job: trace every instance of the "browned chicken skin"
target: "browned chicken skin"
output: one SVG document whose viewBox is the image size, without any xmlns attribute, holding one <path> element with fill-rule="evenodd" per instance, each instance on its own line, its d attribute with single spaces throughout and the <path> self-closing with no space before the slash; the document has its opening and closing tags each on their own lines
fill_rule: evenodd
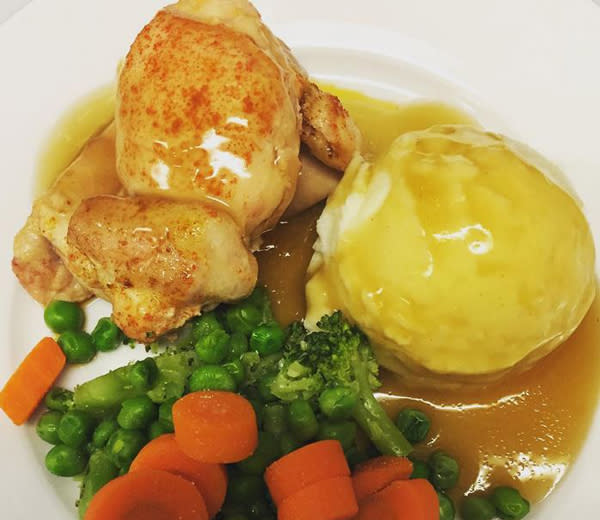
<svg viewBox="0 0 600 520">
<path fill-rule="evenodd" d="M 143 197 L 127 198 L 103 196 L 85 200 L 73 215 L 68 234 L 68 242 L 74 248 L 85 252 L 86 261 L 74 266 L 74 275 L 91 282 L 90 288 L 113 303 L 114 320 L 128 333 L 135 332 L 138 339 L 148 339 L 165 332 L 200 312 L 201 306 L 213 306 L 221 302 L 240 299 L 252 290 L 256 282 L 257 262 L 245 246 L 238 226 L 228 214 L 201 202 L 189 202 Z M 139 337 L 142 330 L 145 337 Z"/>
<path fill-rule="evenodd" d="M 287 47 L 270 32 L 248 0 L 183 0 L 160 11 L 136 38 L 120 72 L 115 125 L 118 181 L 112 171 L 108 173 L 110 186 L 100 190 L 95 186 L 105 174 L 91 164 L 87 182 L 95 188 L 81 187 L 79 196 L 74 196 L 69 183 L 59 179 L 44 198 L 41 209 L 35 211 L 38 227 L 26 227 L 21 234 L 30 248 L 37 247 L 38 262 L 15 251 L 15 270 L 25 287 L 43 303 L 55 297 L 78 300 L 94 294 L 113 302 L 113 318 L 128 336 L 144 342 L 184 323 L 187 319 L 216 304 L 243 298 L 256 285 L 257 267 L 251 251 L 259 242 L 261 233 L 275 225 L 287 208 L 295 212 L 324 198 L 338 181 L 334 171 L 307 159 L 302 170 L 299 155 L 301 138 L 315 156 L 331 167 L 342 171 L 360 146 L 360 133 L 336 97 L 323 93 L 310 81 Z M 301 198 L 290 207 L 300 178 Z M 52 275 L 52 284 L 40 283 L 45 271 Z M 123 191 L 126 197 L 98 196 Z M 52 266 L 36 271 L 43 262 Z"/>
</svg>

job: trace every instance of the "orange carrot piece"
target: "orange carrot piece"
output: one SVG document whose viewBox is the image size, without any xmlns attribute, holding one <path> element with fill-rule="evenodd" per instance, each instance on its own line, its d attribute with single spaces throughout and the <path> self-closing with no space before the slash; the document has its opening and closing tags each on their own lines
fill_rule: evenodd
<svg viewBox="0 0 600 520">
<path fill-rule="evenodd" d="M 53 338 L 47 337 L 41 340 L 28 354 L 10 378 L 0 393 L 0 406 L 15 425 L 20 425 L 28 420 L 60 374 L 66 363 L 66 358 L 60 347 Z"/>
<path fill-rule="evenodd" d="M 236 393 L 218 391 L 202 391 L 189 394 L 178 400 L 173 407 L 173 419 L 176 440 L 183 452 L 193 459 L 207 463 L 229 463 L 238 462 L 250 456 L 256 449 L 258 442 L 258 431 L 255 412 L 249 401 Z"/>
<path fill-rule="evenodd" d="M 214 517 L 222 507 L 227 489 L 227 474 L 224 466 L 220 464 L 212 464 L 200 462 L 185 455 L 177 443 L 173 434 L 166 434 L 156 438 L 147 444 L 138 454 L 130 466 L 130 472 L 152 469 L 166 471 L 182 477 L 193 483 L 204 498 L 209 517 Z"/>
<path fill-rule="evenodd" d="M 439 520 L 439 504 L 437 495 L 432 485 L 426 479 L 407 480 L 395 481 L 382 490 L 370 496 L 361 503 L 359 512 L 355 520 Z"/>
<path fill-rule="evenodd" d="M 167 520 L 171 519 L 184 520 L 208 520 L 208 515 L 204 501 L 200 493 L 192 483 L 183 478 L 164 471 L 156 470 L 145 470 L 129 473 L 109 482 L 94 495 L 84 516 L 84 520 Z"/>
<path fill-rule="evenodd" d="M 296 450 L 281 458 L 268 467 L 264 477 L 272 498 L 276 505 L 306 487 L 320 481 L 337 477 L 348 477 L 350 472 L 340 441 L 332 440 L 326 440 L 313 443 Z"/>
<path fill-rule="evenodd" d="M 370 495 L 379 491 L 387 486 L 394 481 L 399 480 L 405 480 L 410 478 L 413 468 L 412 462 L 405 457 L 387 456 L 381 456 L 365 462 L 356 467 L 352 476 L 353 485 L 359 504 Z"/>
<path fill-rule="evenodd" d="M 285 499 L 278 508 L 278 520 L 344 520 L 352 518 L 358 513 L 359 508 L 353 491 L 351 479 L 347 476 L 323 480 L 306 487 Z"/>
</svg>

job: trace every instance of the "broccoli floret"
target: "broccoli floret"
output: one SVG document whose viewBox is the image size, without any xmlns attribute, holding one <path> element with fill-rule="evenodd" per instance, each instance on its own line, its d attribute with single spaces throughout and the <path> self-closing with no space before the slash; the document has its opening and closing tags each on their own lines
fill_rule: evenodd
<svg viewBox="0 0 600 520">
<path fill-rule="evenodd" d="M 353 389 L 357 396 L 357 404 L 353 411 L 354 418 L 382 454 L 404 456 L 412 451 L 412 447 L 376 400 L 373 393 L 381 384 L 378 378 L 378 366 L 371 347 L 365 335 L 357 328 L 344 319 L 342 313 L 338 311 L 321 319 L 318 323 L 319 331 L 309 332 L 299 323 L 292 324 L 288 330 L 288 338 L 284 347 L 283 357 L 279 364 L 279 370 L 271 386 L 272 394 L 285 401 L 291 401 L 299 398 L 307 400 L 318 396 L 324 389 L 341 386 Z"/>
</svg>

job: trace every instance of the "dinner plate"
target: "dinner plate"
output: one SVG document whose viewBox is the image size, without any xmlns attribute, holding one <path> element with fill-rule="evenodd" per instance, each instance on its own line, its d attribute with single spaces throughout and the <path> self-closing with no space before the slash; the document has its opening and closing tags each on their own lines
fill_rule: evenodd
<svg viewBox="0 0 600 520">
<path fill-rule="evenodd" d="M 483 2 L 479 0 L 286 0 L 256 0 L 256 4 L 273 30 L 290 44 L 311 75 L 393 100 L 424 98 L 448 101 L 470 112 L 488 128 L 505 132 L 530 144 L 562 167 L 583 201 L 597 241 L 600 245 L 600 94 L 600 7 L 592 0 L 508 0 Z M 0 141 L 4 188 L 0 189 L 0 282 L 0 382 L 4 382 L 33 344 L 46 333 L 41 309 L 19 286 L 10 269 L 12 238 L 30 212 L 38 152 L 60 115 L 80 97 L 115 78 L 116 66 L 141 28 L 163 4 L 163 0 L 35 0 L 0 26 Z M 16 428 L 2 415 L 0 422 L 0 517 L 10 519 L 75 518 L 76 485 L 69 479 L 53 478 L 44 468 L 45 445 L 37 439 L 32 425 Z M 532 520 L 597 519 L 600 508 L 597 463 L 600 458 L 600 419 L 597 415 L 588 440 L 573 470 L 550 498 L 534 510 Z M 60 382 L 69 386 L 145 352 L 140 348 L 100 356 L 89 367 L 70 368 Z M 104 302 L 93 302 L 87 312 L 92 319 L 110 311 Z"/>
</svg>

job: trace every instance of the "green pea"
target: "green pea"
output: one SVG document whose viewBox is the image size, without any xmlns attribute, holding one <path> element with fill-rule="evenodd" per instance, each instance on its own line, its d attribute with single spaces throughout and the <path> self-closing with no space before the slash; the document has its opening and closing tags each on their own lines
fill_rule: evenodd
<svg viewBox="0 0 600 520">
<path fill-rule="evenodd" d="M 455 486 L 458 480 L 460 471 L 458 464 L 456 460 L 443 451 L 435 451 L 429 458 L 428 463 L 431 471 L 430 480 L 436 489 L 444 491 L 450 489 Z"/>
<path fill-rule="evenodd" d="M 166 401 L 159 406 L 158 417 L 159 421 L 166 431 L 170 433 L 174 431 L 174 427 L 172 414 L 172 410 L 173 406 L 177 399 L 173 398 Z"/>
<path fill-rule="evenodd" d="M 119 429 L 119 426 L 116 419 L 106 419 L 100 422 L 96 428 L 93 433 L 92 439 L 92 443 L 95 448 L 101 449 L 105 447 L 113 433 Z"/>
<path fill-rule="evenodd" d="M 275 435 L 269 432 L 259 432 L 259 440 L 258 445 L 253 455 L 238 463 L 237 466 L 243 473 L 257 475 L 262 475 L 267 467 L 280 456 L 279 443 Z"/>
<path fill-rule="evenodd" d="M 285 334 L 282 328 L 275 322 L 263 324 L 253 330 L 250 337 L 250 348 L 255 351 L 256 351 L 262 356 L 270 355 L 281 351 L 285 338 Z"/>
<path fill-rule="evenodd" d="M 237 504 L 249 504 L 256 500 L 261 498 L 265 495 L 266 491 L 264 480 L 261 476 L 256 475 L 238 474 L 231 478 L 227 490 L 227 501 Z"/>
<path fill-rule="evenodd" d="M 286 431 L 288 427 L 287 422 L 287 411 L 285 405 L 278 403 L 269 403 L 264 406 L 263 415 L 263 427 L 265 431 L 278 435 Z"/>
<path fill-rule="evenodd" d="M 430 469 L 428 465 L 424 462 L 420 460 L 413 460 L 413 470 L 410 479 L 424 479 L 429 480 L 430 476 Z"/>
<path fill-rule="evenodd" d="M 46 442 L 55 445 L 61 443 L 58 433 L 58 427 L 63 414 L 56 411 L 50 411 L 43 414 L 38 421 L 36 428 L 37 433 L 40 438 Z"/>
<path fill-rule="evenodd" d="M 234 518 L 234 519 L 239 516 L 245 519 L 248 519 L 247 515 L 248 513 L 248 504 L 241 504 L 229 501 L 226 501 L 223 505 L 221 509 L 219 517 L 222 515 L 225 519 Z"/>
<path fill-rule="evenodd" d="M 228 361 L 238 361 L 243 354 L 247 352 L 249 348 L 247 336 L 240 332 L 233 332 L 230 336 L 230 352 L 227 358 Z"/>
<path fill-rule="evenodd" d="M 484 497 L 471 495 L 464 499 L 461 505 L 461 515 L 464 520 L 493 520 L 496 516 L 496 509 L 490 500 L 489 500 Z"/>
<path fill-rule="evenodd" d="M 94 419 L 87 413 L 77 410 L 71 410 L 63 415 L 58 425 L 57 432 L 61 442 L 71 447 L 81 447 L 91 439 L 94 428 Z"/>
<path fill-rule="evenodd" d="M 200 337 L 195 346 L 195 350 L 199 360 L 204 363 L 211 364 L 217 364 L 222 362 L 228 355 L 230 351 L 230 335 L 222 329 L 217 329 L 205 335 Z"/>
<path fill-rule="evenodd" d="M 215 311 L 204 313 L 200 316 L 194 319 L 193 324 L 193 337 L 196 342 L 201 338 L 207 335 L 216 330 L 222 330 L 223 328 L 218 320 Z"/>
<path fill-rule="evenodd" d="M 230 332 L 238 332 L 248 336 L 259 325 L 262 320 L 262 314 L 258 308 L 250 303 L 247 302 L 243 302 L 227 309 L 225 313 L 225 320 Z"/>
<path fill-rule="evenodd" d="M 288 422 L 292 431 L 301 442 L 305 442 L 313 438 L 317 435 L 319 429 L 319 425 L 314 412 L 312 408 L 308 402 L 304 400 L 299 399 L 292 402 L 288 408 Z"/>
<path fill-rule="evenodd" d="M 44 403 L 48 409 L 55 411 L 64 412 L 62 413 L 69 411 L 73 406 L 73 392 L 64 388 L 54 387 L 45 395 Z"/>
<path fill-rule="evenodd" d="M 344 452 L 348 463 L 350 467 L 354 467 L 359 464 L 369 459 L 368 455 L 364 449 L 360 449 L 358 446 L 354 445 Z"/>
<path fill-rule="evenodd" d="M 47 326 L 55 333 L 60 334 L 69 330 L 74 331 L 81 330 L 85 318 L 84 313 L 80 306 L 76 303 L 58 300 L 54 300 L 47 305 L 44 311 L 44 320 Z"/>
<path fill-rule="evenodd" d="M 248 509 L 249 515 L 251 519 L 260 520 L 266 520 L 271 517 L 272 511 L 267 502 L 263 499 L 258 499 L 249 505 Z"/>
<path fill-rule="evenodd" d="M 94 343 L 98 351 L 105 352 L 114 350 L 124 342 L 124 335 L 120 328 L 108 317 L 102 317 L 97 323 L 91 335 Z"/>
<path fill-rule="evenodd" d="M 65 477 L 69 477 L 81 474 L 85 469 L 87 462 L 86 452 L 82 449 L 69 446 L 63 444 L 59 444 L 51 449 L 47 454 L 45 458 L 45 465 L 49 472 L 55 475 Z"/>
<path fill-rule="evenodd" d="M 451 499 L 444 493 L 438 491 L 439 515 L 439 520 L 454 520 L 455 516 L 455 508 L 453 503 Z M 462 519 L 465 520 L 470 520 L 468 519 Z"/>
<path fill-rule="evenodd" d="M 82 331 L 76 331 L 68 330 L 61 334 L 57 341 L 65 355 L 68 363 L 75 364 L 80 364 L 89 362 L 96 356 L 96 348 L 90 334 Z"/>
<path fill-rule="evenodd" d="M 521 495 L 516 489 L 504 486 L 502 487 L 498 487 L 493 490 L 490 498 L 503 520 L 519 520 L 525 517 L 530 512 L 530 503 L 525 499 Z"/>
<path fill-rule="evenodd" d="M 128 379 L 133 388 L 142 391 L 150 390 L 154 385 L 158 376 L 158 369 L 155 360 L 152 358 L 147 358 L 137 362 L 129 367 L 128 375 Z"/>
<path fill-rule="evenodd" d="M 117 421 L 120 427 L 124 429 L 131 430 L 143 429 L 147 427 L 157 418 L 158 414 L 157 407 L 150 398 L 145 396 L 136 397 L 123 401 L 122 405 L 117 417 Z"/>
<path fill-rule="evenodd" d="M 235 380 L 225 368 L 217 365 L 204 365 L 194 370 L 190 376 L 189 381 L 189 388 L 191 392 L 207 390 L 217 390 L 234 392 L 237 387 Z"/>
<path fill-rule="evenodd" d="M 324 415 L 332 419 L 337 420 L 348 419 L 351 415 L 358 401 L 356 393 L 352 389 L 345 387 L 335 387 L 323 391 L 319 398 L 319 406 Z"/>
<path fill-rule="evenodd" d="M 147 430 L 148 439 L 152 440 L 165 434 L 171 433 L 174 431 L 167 428 L 159 421 L 155 421 L 150 424 Z"/>
<path fill-rule="evenodd" d="M 271 386 L 275 378 L 275 374 L 266 374 L 258 380 L 257 385 L 259 394 L 262 399 L 267 402 L 276 401 L 277 397 L 273 394 L 271 390 Z"/>
<path fill-rule="evenodd" d="M 333 422 L 327 421 L 321 423 L 319 427 L 318 436 L 318 440 L 329 440 L 327 439 L 338 440 L 341 444 L 343 449 L 346 450 L 350 449 L 355 440 L 357 431 L 357 426 L 355 422 L 351 421 Z"/>
<path fill-rule="evenodd" d="M 223 516 L 223 520 L 249 520 L 249 517 L 242 513 L 234 513 L 232 514 L 227 514 Z"/>
<path fill-rule="evenodd" d="M 399 413 L 396 419 L 396 424 L 407 440 L 413 444 L 421 442 L 426 438 L 430 428 L 430 420 L 427 415 L 418 410 L 410 408 L 404 408 Z"/>
<path fill-rule="evenodd" d="M 300 448 L 302 445 L 293 433 L 285 431 L 279 435 L 279 441 L 280 451 L 282 456 L 290 453 Z"/>
<path fill-rule="evenodd" d="M 114 464 L 121 469 L 128 468 L 135 457 L 147 442 L 147 437 L 141 431 L 135 430 L 130 430 L 118 429 L 111 437 L 108 442 L 106 450 L 108 455 Z"/>
<path fill-rule="evenodd" d="M 238 359 L 222 364 L 222 366 L 232 377 L 235 381 L 238 386 L 243 384 L 246 376 L 246 372 L 244 364 Z"/>
</svg>

